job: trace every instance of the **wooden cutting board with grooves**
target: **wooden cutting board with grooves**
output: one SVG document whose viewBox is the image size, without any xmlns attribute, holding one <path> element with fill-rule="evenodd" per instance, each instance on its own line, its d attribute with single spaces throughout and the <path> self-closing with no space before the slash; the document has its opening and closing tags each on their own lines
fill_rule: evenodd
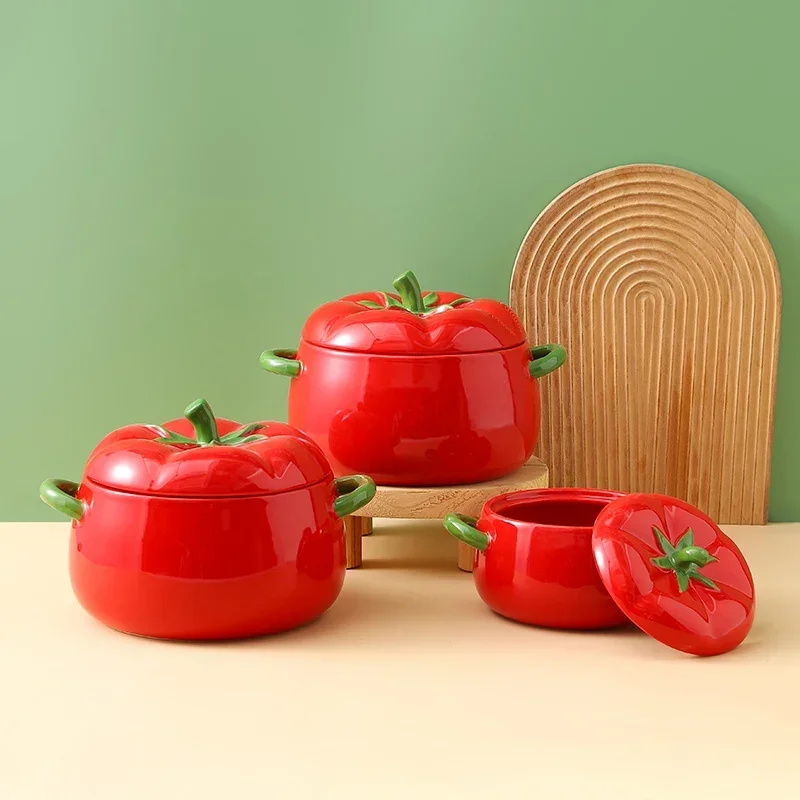
<svg viewBox="0 0 800 800">
<path fill-rule="evenodd" d="M 536 454 L 550 466 L 551 484 L 665 493 L 685 499 L 723 524 L 764 524 L 767 518 L 781 298 L 776 259 L 763 230 L 741 202 L 710 180 L 679 168 L 646 164 L 617 167 L 586 178 L 566 190 L 545 209 L 530 228 L 517 255 L 511 283 L 510 304 L 519 315 L 533 343 L 560 342 L 568 351 L 567 365 L 539 382 L 542 395 L 542 430 Z"/>
</svg>

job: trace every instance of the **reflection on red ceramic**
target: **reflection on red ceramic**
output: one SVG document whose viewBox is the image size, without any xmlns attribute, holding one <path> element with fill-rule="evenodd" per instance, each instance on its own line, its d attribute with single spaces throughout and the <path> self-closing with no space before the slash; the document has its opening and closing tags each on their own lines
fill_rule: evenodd
<svg viewBox="0 0 800 800">
<path fill-rule="evenodd" d="M 336 474 L 359 472 L 370 474 L 379 484 L 424 486 L 461 484 L 489 480 L 513 472 L 532 456 L 540 426 L 540 403 L 537 379 L 560 367 L 566 356 L 559 344 L 531 349 L 525 342 L 525 333 L 517 317 L 507 305 L 488 299 L 473 300 L 451 292 L 422 293 L 412 272 L 395 280 L 399 294 L 374 292 L 352 295 L 319 307 L 307 320 L 298 350 L 273 350 L 262 353 L 261 365 L 270 372 L 292 377 L 288 398 L 289 422 L 309 434 L 322 448 Z"/>
<path fill-rule="evenodd" d="M 751 630 L 755 609 L 755 592 L 750 569 L 736 545 L 709 517 L 687 503 L 675 498 L 651 494 L 632 494 L 608 506 L 598 518 L 594 535 L 594 551 L 599 570 L 606 587 L 631 620 L 646 633 L 675 649 L 696 655 L 709 656 L 727 652 L 740 644 Z"/>
<path fill-rule="evenodd" d="M 445 518 L 445 526 L 450 533 L 476 548 L 473 576 L 477 590 L 486 604 L 497 613 L 523 623 L 563 629 L 595 629 L 619 626 L 627 621 L 602 584 L 592 554 L 592 527 L 596 518 L 606 505 L 623 495 L 613 492 L 577 489 L 542 489 L 516 492 L 500 495 L 486 502 L 478 522 L 462 515 L 450 514 Z"/>
<path fill-rule="evenodd" d="M 321 306 L 312 313 L 305 324 L 302 334 L 304 340 L 345 352 L 363 352 L 386 355 L 434 355 L 488 352 L 524 344 L 525 332 L 515 314 L 506 304 L 490 299 L 471 299 L 453 292 L 423 293 L 423 307 L 416 311 L 409 307 L 386 305 L 387 301 L 404 302 L 398 293 L 365 292 L 348 296 Z M 407 273 L 397 280 L 417 281 L 413 273 Z M 436 296 L 429 305 L 425 294 Z"/>
<path fill-rule="evenodd" d="M 245 427 L 228 419 L 214 417 L 214 429 L 207 436 L 219 438 L 219 443 L 192 444 L 190 438 L 195 434 L 191 423 L 186 417 L 172 420 L 162 425 L 129 425 L 116 430 L 102 439 L 90 454 L 84 476 L 97 484 L 130 492 L 168 496 L 245 496 L 288 491 L 331 478 L 331 470 L 324 455 L 311 439 L 301 432 L 283 423 L 263 420 Z M 245 435 L 225 441 L 247 427 Z"/>
<path fill-rule="evenodd" d="M 271 496 L 211 499 L 183 499 L 135 495 L 108 489 L 84 479 L 77 497 L 87 505 L 83 519 L 73 523 L 70 544 L 70 575 L 75 595 L 85 610 L 105 624 L 117 630 L 166 639 L 219 639 L 253 636 L 289 629 L 313 620 L 329 608 L 340 594 L 345 574 L 345 553 L 342 521 L 333 513 L 334 491 L 332 481 Z"/>
<path fill-rule="evenodd" d="M 444 485 L 484 481 L 507 474 L 524 464 L 533 452 L 540 426 L 540 403 L 537 382 L 527 373 L 531 355 L 525 345 L 497 352 L 442 356 L 388 356 L 340 352 L 302 342 L 298 354 L 304 370 L 292 382 L 289 394 L 289 419 L 318 442 L 327 455 L 336 475 L 364 471 L 382 485 Z"/>
</svg>

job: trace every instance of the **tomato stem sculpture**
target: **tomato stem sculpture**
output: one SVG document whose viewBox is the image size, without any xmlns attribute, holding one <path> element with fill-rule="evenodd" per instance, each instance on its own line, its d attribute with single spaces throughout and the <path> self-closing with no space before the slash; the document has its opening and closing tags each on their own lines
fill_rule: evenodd
<svg viewBox="0 0 800 800">
<path fill-rule="evenodd" d="M 195 439 L 178 434 L 173 431 L 165 430 L 164 436 L 158 437 L 155 441 L 167 444 L 185 444 L 195 446 L 222 445 L 236 446 L 264 439 L 264 435 L 253 433 L 260 428 L 260 423 L 254 423 L 238 428 L 223 436 L 219 436 L 216 419 L 208 403 L 203 399 L 199 399 L 187 407 L 184 415 L 190 422 L 194 430 Z"/>
<path fill-rule="evenodd" d="M 671 570 L 675 572 L 680 592 L 684 592 L 688 589 L 690 580 L 694 579 L 713 589 L 718 590 L 717 585 L 699 571 L 699 568 L 717 560 L 704 549 L 693 545 L 693 532 L 690 527 L 674 547 L 658 527 L 653 526 L 653 530 L 665 556 L 651 558 L 653 564 L 666 570 Z"/>
</svg>

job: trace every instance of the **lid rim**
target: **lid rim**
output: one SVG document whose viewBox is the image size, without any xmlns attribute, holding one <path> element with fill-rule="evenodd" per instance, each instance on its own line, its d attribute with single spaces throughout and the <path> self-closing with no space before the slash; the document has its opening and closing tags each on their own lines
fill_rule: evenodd
<svg viewBox="0 0 800 800">
<path fill-rule="evenodd" d="M 155 491 L 136 491 L 104 483 L 94 478 L 84 475 L 82 484 L 89 484 L 95 487 L 120 494 L 133 497 L 154 498 L 169 500 L 195 501 L 202 500 L 225 500 L 250 499 L 272 497 L 288 494 L 295 491 L 312 488 L 332 481 L 334 473 L 330 472 L 316 481 L 309 483 L 301 484 L 288 488 L 276 491 L 269 491 L 223 494 L 173 494 Z"/>
<path fill-rule="evenodd" d="M 522 347 L 528 348 L 527 339 L 516 344 L 497 348 L 477 350 L 451 350 L 435 352 L 412 352 L 401 350 L 390 352 L 373 352 L 362 349 L 348 349 L 324 345 L 312 340 L 301 337 L 300 344 L 335 353 L 369 356 L 371 358 L 390 358 L 399 357 L 428 358 L 459 357 L 467 355 L 477 355 L 509 352 Z"/>
<path fill-rule="evenodd" d="M 556 503 L 566 501 L 609 504 L 625 496 L 625 493 L 614 490 L 594 489 L 587 489 L 580 487 L 546 487 L 530 489 L 514 490 L 496 495 L 485 502 L 481 510 L 481 514 L 488 514 L 500 520 L 510 519 L 506 513 L 516 506 L 529 503 L 533 505 L 543 505 L 551 502 Z M 522 523 L 514 519 L 515 525 L 527 525 L 538 528 L 546 528 L 553 531 L 585 531 L 590 536 L 593 532 L 594 525 L 581 525 L 538 522 L 532 521 Z M 518 502 L 513 499 L 509 502 L 509 498 L 518 498 Z"/>
</svg>

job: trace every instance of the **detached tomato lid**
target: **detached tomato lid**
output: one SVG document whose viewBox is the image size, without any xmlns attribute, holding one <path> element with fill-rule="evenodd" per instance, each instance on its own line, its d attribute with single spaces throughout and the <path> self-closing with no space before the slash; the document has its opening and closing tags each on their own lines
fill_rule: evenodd
<svg viewBox="0 0 800 800">
<path fill-rule="evenodd" d="M 721 654 L 738 646 L 750 631 L 754 619 L 755 593 L 751 572 L 739 548 L 708 516 L 684 501 L 658 494 L 629 494 L 611 503 L 600 514 L 595 522 L 592 541 L 595 560 L 604 585 L 621 610 L 645 633 L 671 647 L 684 652 L 705 656 Z"/>
<path fill-rule="evenodd" d="M 213 497 L 253 496 L 285 492 L 333 478 L 331 469 L 321 449 L 302 432 L 284 423 L 264 421 L 244 425 L 215 416 L 206 400 L 199 399 L 186 408 L 185 418 L 170 421 L 162 425 L 131 425 L 115 430 L 101 441 L 90 455 L 84 473 L 86 479 L 113 489 L 140 494 L 191 497 L 200 496 Z"/>
<path fill-rule="evenodd" d="M 414 355 L 483 352 L 514 347 L 526 342 L 525 332 L 518 318 L 508 306 L 496 300 L 486 299 L 475 300 L 453 292 L 422 292 L 416 276 L 409 270 L 393 282 L 397 293 L 372 292 L 351 295 L 323 305 L 311 314 L 302 331 L 303 341 L 323 347 L 352 352 Z"/>
</svg>

